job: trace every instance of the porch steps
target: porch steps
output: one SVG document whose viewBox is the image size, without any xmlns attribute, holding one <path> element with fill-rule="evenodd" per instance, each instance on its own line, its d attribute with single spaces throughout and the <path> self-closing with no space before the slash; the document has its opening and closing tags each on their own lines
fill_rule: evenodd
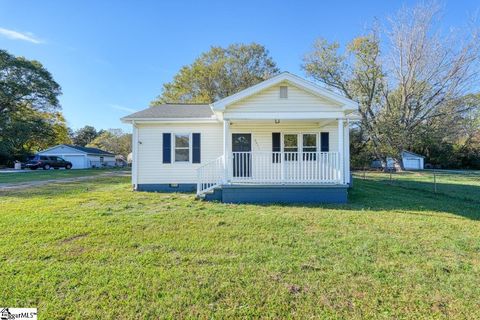
<svg viewBox="0 0 480 320">
<path fill-rule="evenodd" d="M 222 186 L 218 186 L 203 195 L 203 200 L 210 201 L 219 201 L 221 202 L 223 198 L 222 195 Z"/>
</svg>

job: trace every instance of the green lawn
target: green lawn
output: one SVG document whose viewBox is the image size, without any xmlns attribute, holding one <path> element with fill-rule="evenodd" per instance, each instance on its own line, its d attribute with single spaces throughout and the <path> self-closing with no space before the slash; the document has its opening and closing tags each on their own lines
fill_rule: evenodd
<svg viewBox="0 0 480 320">
<path fill-rule="evenodd" d="M 3 306 L 38 307 L 40 319 L 118 319 L 266 317 L 279 318 L 471 318 L 480 318 L 480 199 L 466 200 L 372 180 L 356 179 L 348 205 L 292 206 L 229 205 L 196 201 L 192 194 L 166 194 L 131 192 L 128 177 L 102 177 L 97 179 L 55 186 L 0 193 L 0 279 L 2 286 L 0 301 Z"/>
<path fill-rule="evenodd" d="M 480 200 L 480 171 L 438 171 L 427 170 L 423 171 L 412 171 L 394 172 L 392 174 L 378 171 L 360 172 L 353 173 L 356 177 L 361 179 L 365 178 L 370 180 L 391 184 L 405 188 L 424 191 L 435 192 L 435 187 L 434 183 L 436 180 L 436 192 L 442 195 L 470 201 Z"/>
<path fill-rule="evenodd" d="M 53 180 L 65 178 L 70 178 L 88 176 L 96 175 L 105 173 L 113 171 L 123 170 L 125 169 L 111 168 L 106 169 L 92 169 L 70 170 L 61 169 L 57 170 L 43 170 L 41 169 L 33 171 L 0 173 L 0 185 L 4 183 L 19 183 L 35 181 L 46 180 Z"/>
</svg>

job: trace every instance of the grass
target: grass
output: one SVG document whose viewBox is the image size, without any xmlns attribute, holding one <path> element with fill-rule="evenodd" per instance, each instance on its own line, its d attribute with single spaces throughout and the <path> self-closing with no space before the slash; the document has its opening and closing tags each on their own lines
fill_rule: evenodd
<svg viewBox="0 0 480 320">
<path fill-rule="evenodd" d="M 435 181 L 436 183 L 436 193 L 455 198 L 470 201 L 480 201 L 480 196 L 479 192 L 480 186 L 480 171 L 438 171 L 426 170 L 424 171 L 410 171 L 396 172 L 392 173 L 390 181 L 390 174 L 380 171 L 356 172 L 355 176 L 360 179 L 364 178 L 375 181 L 390 184 L 409 189 L 422 191 L 435 192 Z"/>
<path fill-rule="evenodd" d="M 7 183 L 21 183 L 34 181 L 49 180 L 53 180 L 65 178 L 69 178 L 98 175 L 116 170 L 123 170 L 125 169 L 110 168 L 106 169 L 92 169 L 70 170 L 61 169 L 57 170 L 52 169 L 50 170 L 43 170 L 41 169 L 33 171 L 17 172 L 0 173 L 0 184 Z"/>
<path fill-rule="evenodd" d="M 473 201 L 465 201 L 423 190 L 410 189 L 373 180 L 356 179 L 348 205 L 302 206 L 229 205 L 196 201 L 191 194 L 170 194 L 131 192 L 127 177 L 101 177 L 97 179 L 32 190 L 7 191 L 0 194 L 0 280 L 2 284 L 0 300 L 4 306 L 38 307 L 40 319 L 227 318 L 396 318 L 480 318 L 480 203 Z"/>
</svg>

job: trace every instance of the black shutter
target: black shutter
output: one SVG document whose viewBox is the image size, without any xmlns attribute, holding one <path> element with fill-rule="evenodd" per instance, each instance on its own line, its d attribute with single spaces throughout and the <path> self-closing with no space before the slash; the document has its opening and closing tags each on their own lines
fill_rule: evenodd
<svg viewBox="0 0 480 320">
<path fill-rule="evenodd" d="M 321 152 L 329 152 L 329 132 L 321 132 Z"/>
<path fill-rule="evenodd" d="M 163 163 L 171 163 L 171 133 L 163 133 Z"/>
<path fill-rule="evenodd" d="M 200 133 L 193 133 L 192 136 L 192 163 L 201 163 L 201 137 Z"/>
<path fill-rule="evenodd" d="M 272 152 L 280 152 L 281 150 L 281 134 L 279 133 L 274 133 L 276 132 L 272 133 Z M 277 163 L 280 162 L 280 158 L 281 158 L 280 154 L 273 154 L 272 161 L 273 163 Z"/>
</svg>

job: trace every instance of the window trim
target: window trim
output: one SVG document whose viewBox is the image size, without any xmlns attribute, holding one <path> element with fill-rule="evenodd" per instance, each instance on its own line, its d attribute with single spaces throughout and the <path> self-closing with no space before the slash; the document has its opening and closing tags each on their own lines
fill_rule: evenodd
<svg viewBox="0 0 480 320">
<path fill-rule="evenodd" d="M 172 132 L 171 137 L 171 152 L 173 156 L 173 160 L 172 163 L 179 164 L 191 164 L 192 162 L 192 148 L 193 150 L 192 141 L 192 133 L 182 132 Z M 189 157 L 188 161 L 177 161 L 176 158 L 176 141 L 175 139 L 177 135 L 184 135 L 188 136 L 188 143 Z M 179 149 L 183 149 L 184 150 L 188 148 L 184 147 L 179 147 Z"/>
</svg>

